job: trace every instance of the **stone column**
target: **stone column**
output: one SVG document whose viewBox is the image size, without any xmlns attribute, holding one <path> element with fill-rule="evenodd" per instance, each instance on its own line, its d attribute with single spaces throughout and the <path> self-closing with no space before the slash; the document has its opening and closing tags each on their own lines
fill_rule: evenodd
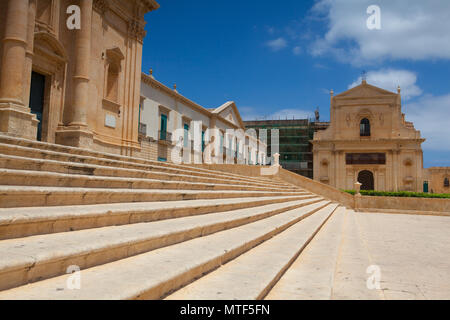
<svg viewBox="0 0 450 320">
<path fill-rule="evenodd" d="M 92 10 L 93 0 L 80 0 L 81 18 L 81 29 L 75 31 L 75 71 L 73 77 L 74 90 L 72 107 L 73 111 L 71 120 L 69 124 L 71 126 L 87 126 L 87 116 L 89 88 L 89 76 L 91 47 L 91 34 Z"/>
<path fill-rule="evenodd" d="M 25 77 L 28 26 L 29 0 L 8 0 L 7 7 L 4 36 L 1 40 L 3 44 L 2 59 L 2 71 L 0 75 L 0 132 L 4 132 L 16 136 L 32 139 L 36 139 L 37 126 L 38 122 L 35 116 L 31 114 L 24 98 L 28 89 L 27 90 L 28 81 Z"/>
<path fill-rule="evenodd" d="M 79 4 L 81 11 L 81 28 L 78 30 L 72 30 L 75 34 L 74 41 L 74 73 L 72 78 L 73 88 L 71 111 L 68 117 L 68 126 L 58 128 L 56 139 L 57 143 L 78 147 L 92 148 L 93 132 L 88 128 L 87 119 L 89 104 L 96 105 L 96 101 L 89 101 L 89 77 L 91 53 L 92 14 L 93 10 L 93 0 L 79 0 Z"/>
<path fill-rule="evenodd" d="M 36 0 L 29 0 L 28 17 L 27 43 L 26 52 L 26 59 L 25 64 L 24 77 L 26 84 L 24 91 L 24 95 L 23 100 L 25 106 L 29 106 L 30 99 L 31 81 L 32 68 L 33 64 L 34 38 L 35 20 L 36 16 Z"/>
<path fill-rule="evenodd" d="M 20 106 L 24 106 L 23 98 L 25 85 L 24 76 L 24 68 L 26 55 L 27 43 L 28 17 L 28 0 L 8 0 L 7 11 L 5 25 L 5 34 L 2 40 L 3 46 L 2 72 L 0 76 L 0 103 L 11 103 Z"/>
</svg>

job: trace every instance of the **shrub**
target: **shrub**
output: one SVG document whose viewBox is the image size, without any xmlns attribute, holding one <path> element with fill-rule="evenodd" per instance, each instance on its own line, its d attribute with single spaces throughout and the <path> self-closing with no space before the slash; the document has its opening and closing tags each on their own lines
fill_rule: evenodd
<svg viewBox="0 0 450 320">
<path fill-rule="evenodd" d="M 375 191 L 371 191 L 361 190 L 360 193 L 365 196 L 375 196 L 396 197 L 407 197 L 428 198 L 450 198 L 450 194 L 435 194 L 427 193 L 411 192 L 403 191 L 395 192 Z M 343 191 L 348 193 L 354 195 L 356 194 L 355 190 L 343 190 Z"/>
</svg>

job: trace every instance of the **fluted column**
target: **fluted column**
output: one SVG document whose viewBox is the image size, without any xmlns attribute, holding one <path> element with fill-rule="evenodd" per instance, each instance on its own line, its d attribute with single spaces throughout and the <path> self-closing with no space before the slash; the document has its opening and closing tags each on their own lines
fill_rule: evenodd
<svg viewBox="0 0 450 320">
<path fill-rule="evenodd" d="M 27 42 L 28 18 L 28 0 L 8 0 L 6 17 L 4 38 L 2 40 L 3 44 L 2 61 L 2 71 L 0 77 L 0 103 L 6 103 L 20 106 L 24 106 L 24 92 L 26 84 L 24 80 L 24 69 L 26 56 Z"/>
<path fill-rule="evenodd" d="M 73 78 L 74 89 L 72 109 L 72 116 L 69 125 L 72 126 L 87 126 L 88 99 L 89 91 L 89 73 L 90 65 L 91 43 L 91 29 L 93 4 L 93 0 L 80 0 L 81 18 L 81 30 L 75 30 L 75 70 Z"/>
</svg>

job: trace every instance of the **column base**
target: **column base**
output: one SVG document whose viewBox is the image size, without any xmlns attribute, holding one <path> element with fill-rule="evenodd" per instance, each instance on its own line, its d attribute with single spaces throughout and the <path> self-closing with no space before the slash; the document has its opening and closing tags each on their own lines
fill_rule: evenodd
<svg viewBox="0 0 450 320">
<path fill-rule="evenodd" d="M 92 150 L 93 144 L 93 134 L 87 127 L 71 126 L 61 126 L 57 128 L 56 135 L 56 143 L 68 146 L 83 148 Z"/>
<path fill-rule="evenodd" d="M 23 106 L 10 103 L 0 103 L 0 132 L 13 136 L 32 140 L 36 140 L 39 121 L 34 114 L 30 113 L 30 109 Z"/>
</svg>

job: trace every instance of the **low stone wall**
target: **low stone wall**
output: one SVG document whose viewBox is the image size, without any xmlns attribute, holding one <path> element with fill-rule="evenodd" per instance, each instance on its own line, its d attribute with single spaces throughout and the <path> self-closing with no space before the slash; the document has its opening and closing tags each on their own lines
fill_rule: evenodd
<svg viewBox="0 0 450 320">
<path fill-rule="evenodd" d="M 195 166 L 207 169 L 253 177 L 276 177 L 288 183 L 295 185 L 322 196 L 330 200 L 338 202 L 347 207 L 358 211 L 373 212 L 418 214 L 443 215 L 450 215 L 450 199 L 423 198 L 390 197 L 368 196 L 354 196 L 339 190 L 333 187 L 288 171 L 281 168 L 276 176 L 261 176 L 261 166 L 254 166 L 231 164 L 200 164 Z"/>
<path fill-rule="evenodd" d="M 398 197 L 361 196 L 355 196 L 355 206 L 358 211 L 382 211 L 384 210 L 388 212 L 398 211 L 400 213 L 408 211 L 414 211 L 418 213 L 422 212 L 426 214 L 439 213 L 450 213 L 450 199 L 428 198 Z"/>
<path fill-rule="evenodd" d="M 319 182 L 300 175 L 294 173 L 284 169 L 280 169 L 277 176 L 281 179 L 287 182 L 305 189 L 311 192 L 315 193 L 324 197 L 330 200 L 335 201 L 340 203 L 348 208 L 354 208 L 354 196 L 347 193 L 341 191 L 333 187 Z"/>
</svg>

